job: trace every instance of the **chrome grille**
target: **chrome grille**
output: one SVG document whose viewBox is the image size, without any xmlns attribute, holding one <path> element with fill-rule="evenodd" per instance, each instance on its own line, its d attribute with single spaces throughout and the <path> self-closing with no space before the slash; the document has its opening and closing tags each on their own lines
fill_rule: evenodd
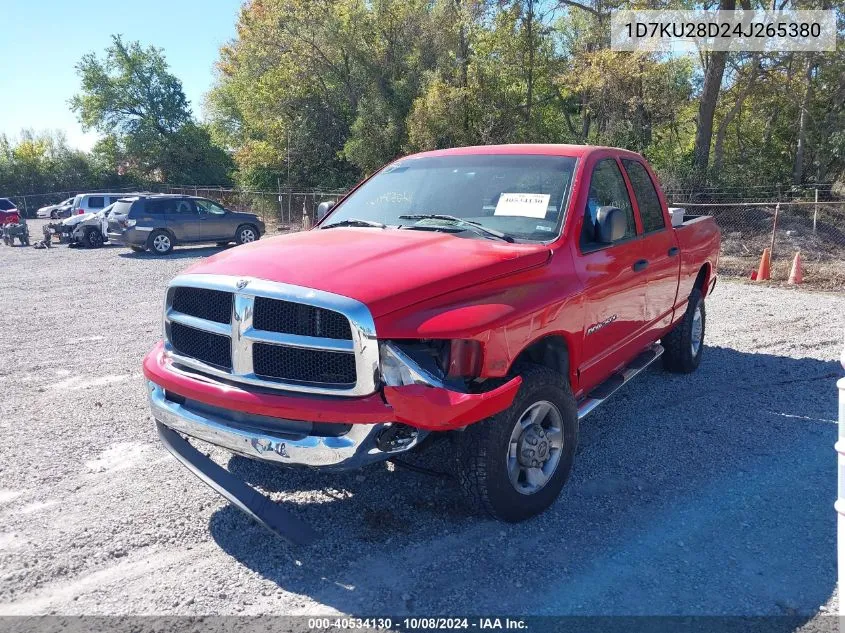
<svg viewBox="0 0 845 633">
<path fill-rule="evenodd" d="M 340 313 L 313 306 L 261 297 L 256 297 L 254 311 L 254 325 L 256 329 L 307 336 L 351 340 L 351 331 L 349 320 Z"/>
<path fill-rule="evenodd" d="M 189 274 L 174 279 L 168 291 L 165 309 L 166 342 L 174 361 L 184 367 L 230 380 L 274 389 L 337 395 L 366 395 L 374 392 L 377 386 L 378 350 L 372 318 L 366 306 L 353 299 L 317 290 L 256 279 L 216 275 Z"/>
<path fill-rule="evenodd" d="M 327 384 L 350 385 L 356 382 L 355 359 L 353 354 L 304 349 L 261 343 L 255 343 L 253 347 L 253 355 L 254 371 L 256 375 L 271 379 Z"/>
<path fill-rule="evenodd" d="M 232 319 L 233 297 L 232 293 L 201 288 L 185 287 L 178 287 L 173 290 L 172 308 L 179 312 L 218 323 L 230 323 Z"/>
<path fill-rule="evenodd" d="M 223 369 L 231 370 L 232 366 L 231 357 L 231 341 L 229 337 L 186 326 L 179 323 L 171 323 L 169 329 L 169 339 L 174 349 L 178 352 Z"/>
</svg>

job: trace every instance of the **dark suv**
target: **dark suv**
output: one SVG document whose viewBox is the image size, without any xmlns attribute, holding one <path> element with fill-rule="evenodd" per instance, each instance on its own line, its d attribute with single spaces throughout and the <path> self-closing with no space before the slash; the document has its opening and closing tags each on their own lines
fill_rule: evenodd
<svg viewBox="0 0 845 633">
<path fill-rule="evenodd" d="M 265 231 L 265 224 L 254 214 L 231 211 L 208 199 L 190 196 L 160 194 L 127 197 L 116 202 L 109 217 L 108 228 L 108 238 L 111 243 L 124 244 L 139 252 L 148 249 L 157 254 L 169 254 L 176 244 L 205 243 L 211 242 L 223 245 L 232 242 L 242 244 L 258 240 Z"/>
</svg>

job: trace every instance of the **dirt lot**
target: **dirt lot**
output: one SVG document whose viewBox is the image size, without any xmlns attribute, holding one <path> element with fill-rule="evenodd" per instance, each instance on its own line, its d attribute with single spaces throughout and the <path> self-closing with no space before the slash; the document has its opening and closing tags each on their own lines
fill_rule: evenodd
<svg viewBox="0 0 845 633">
<path fill-rule="evenodd" d="M 835 592 L 836 402 L 845 297 L 721 281 L 708 303 L 707 349 L 698 373 L 676 377 L 654 367 L 585 420 L 573 476 L 553 510 L 523 525 L 504 525 L 467 514 L 455 484 L 382 466 L 343 475 L 273 469 L 218 452 L 215 457 L 317 526 L 324 538 L 310 549 L 293 550 L 234 509 L 180 466 L 158 443 L 148 413 L 140 370 L 141 357 L 159 337 L 163 288 L 175 273 L 217 248 L 181 249 L 165 260 L 111 247 L 90 251 L 60 247 L 48 251 L 0 246 L 0 323 L 4 352 L 0 381 L 0 614 L 259 614 L 367 613 L 372 614 L 797 614 L 811 619 Z M 435 464 L 446 452 L 426 458 Z"/>
</svg>

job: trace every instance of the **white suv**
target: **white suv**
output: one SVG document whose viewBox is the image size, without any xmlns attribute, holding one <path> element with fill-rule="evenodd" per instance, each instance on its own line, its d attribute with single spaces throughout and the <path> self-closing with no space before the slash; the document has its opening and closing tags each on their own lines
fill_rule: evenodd
<svg viewBox="0 0 845 633">
<path fill-rule="evenodd" d="M 90 193 L 76 195 L 71 205 L 71 216 L 87 213 L 97 213 L 122 198 L 133 194 L 127 193 Z"/>
</svg>

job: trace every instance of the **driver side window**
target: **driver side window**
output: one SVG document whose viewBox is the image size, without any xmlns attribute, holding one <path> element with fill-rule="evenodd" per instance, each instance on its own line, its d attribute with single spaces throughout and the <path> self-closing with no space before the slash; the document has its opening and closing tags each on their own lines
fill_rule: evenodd
<svg viewBox="0 0 845 633">
<path fill-rule="evenodd" d="M 208 200 L 199 199 L 194 201 L 195 202 L 200 213 L 207 213 L 215 215 L 222 215 L 226 212 L 224 208 L 217 204 L 213 202 Z"/>
<path fill-rule="evenodd" d="M 588 200 L 581 232 L 581 246 L 583 250 L 592 250 L 606 246 L 597 240 L 598 229 L 596 219 L 598 209 L 603 206 L 613 206 L 619 208 L 623 213 L 626 219 L 626 231 L 622 239 L 628 239 L 636 235 L 636 227 L 633 209 L 624 180 L 617 163 L 614 159 L 604 159 L 597 163 L 592 172 Z"/>
</svg>

